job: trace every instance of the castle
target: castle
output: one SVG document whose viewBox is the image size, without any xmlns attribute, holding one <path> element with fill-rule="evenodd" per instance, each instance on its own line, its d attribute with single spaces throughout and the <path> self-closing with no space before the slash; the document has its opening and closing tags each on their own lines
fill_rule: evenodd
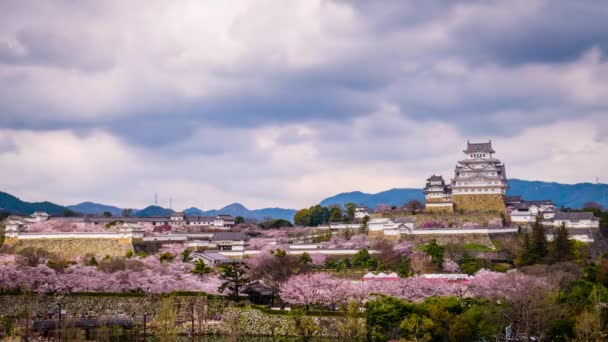
<svg viewBox="0 0 608 342">
<path fill-rule="evenodd" d="M 473 143 L 467 142 L 467 147 L 464 151 L 465 159 L 459 161 L 455 168 L 455 176 L 448 185 L 442 176 L 433 175 L 427 179 L 425 189 L 426 208 L 430 211 L 442 211 L 453 212 L 454 210 L 463 211 L 486 212 L 504 212 L 506 208 L 505 203 L 506 189 L 508 189 L 505 166 L 493 156 L 495 152 L 490 141 L 486 143 Z"/>
</svg>

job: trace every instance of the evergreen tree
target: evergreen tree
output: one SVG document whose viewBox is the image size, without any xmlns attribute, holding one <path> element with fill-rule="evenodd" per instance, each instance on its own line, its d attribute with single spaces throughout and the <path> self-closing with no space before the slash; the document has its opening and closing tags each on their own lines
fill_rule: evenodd
<svg viewBox="0 0 608 342">
<path fill-rule="evenodd" d="M 548 252 L 548 243 L 546 237 L 546 231 L 539 218 L 535 223 L 532 229 L 530 249 L 531 258 L 533 263 L 539 262 L 543 260 L 547 256 Z"/>
<path fill-rule="evenodd" d="M 530 237 L 527 231 L 524 234 L 523 241 L 523 245 L 519 252 L 518 257 L 517 255 L 516 263 L 518 266 L 522 266 L 529 265 L 533 263 L 533 259 L 531 253 L 531 248 Z"/>
<path fill-rule="evenodd" d="M 229 296 L 236 301 L 240 300 L 239 299 L 240 290 L 249 283 L 249 279 L 246 275 L 247 271 L 247 267 L 246 264 L 235 261 L 221 267 L 219 277 L 223 281 L 218 290 L 222 294 L 227 288 L 229 291 Z"/>
<path fill-rule="evenodd" d="M 569 233 L 564 223 L 553 231 L 553 240 L 550 247 L 550 260 L 553 262 L 561 262 L 571 260 L 573 257 L 573 246 L 572 242 L 569 238 Z"/>
</svg>

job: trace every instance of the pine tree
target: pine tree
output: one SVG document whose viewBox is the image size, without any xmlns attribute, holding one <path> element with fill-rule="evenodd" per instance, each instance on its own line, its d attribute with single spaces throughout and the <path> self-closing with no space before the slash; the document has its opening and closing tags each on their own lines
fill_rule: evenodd
<svg viewBox="0 0 608 342">
<path fill-rule="evenodd" d="M 519 252 L 518 257 L 517 255 L 516 263 L 518 266 L 522 266 L 529 265 L 533 263 L 531 252 L 531 248 L 530 237 L 527 231 L 524 234 L 523 241 L 523 245 Z"/>
<path fill-rule="evenodd" d="M 569 238 L 569 233 L 564 223 L 562 225 L 554 230 L 553 234 L 554 238 L 551 244 L 550 253 L 550 260 L 553 262 L 561 262 L 571 260 L 573 257 L 573 247 L 572 242 Z"/>
<path fill-rule="evenodd" d="M 219 278 L 223 281 L 218 290 L 222 294 L 227 288 L 229 291 L 229 296 L 236 301 L 240 300 L 239 299 L 240 290 L 244 287 L 249 283 L 249 279 L 246 274 L 247 272 L 247 268 L 246 264 L 235 261 L 231 263 L 226 265 L 220 268 L 220 273 Z"/>
<path fill-rule="evenodd" d="M 540 219 L 537 219 L 532 229 L 531 240 L 531 244 L 530 248 L 532 263 L 540 262 L 540 261 L 544 260 L 548 253 L 548 243 L 546 237 L 546 232 L 544 227 L 541 223 Z"/>
</svg>

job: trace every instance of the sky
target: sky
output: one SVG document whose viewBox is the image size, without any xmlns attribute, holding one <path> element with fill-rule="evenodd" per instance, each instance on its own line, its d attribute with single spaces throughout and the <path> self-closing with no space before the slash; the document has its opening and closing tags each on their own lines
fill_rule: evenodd
<svg viewBox="0 0 608 342">
<path fill-rule="evenodd" d="M 184 1 L 38 1 L 8 0 L 0 2 L 0 189 L 29 201 L 47 200 L 66 205 L 87 201 L 138 208 L 151 204 L 157 192 L 160 205 L 167 206 L 172 197 L 174 209 L 193 207 L 212 210 L 237 201 L 248 207 L 307 207 L 342 191 L 378 192 L 392 188 L 423 187 L 426 178 L 434 173 L 450 178 L 468 140 L 475 142 L 491 140 L 499 158 L 506 164 L 507 177 L 568 183 L 608 181 L 608 5 L 605 1 L 527 0 L 495 1 L 322 1 L 318 0 Z"/>
</svg>

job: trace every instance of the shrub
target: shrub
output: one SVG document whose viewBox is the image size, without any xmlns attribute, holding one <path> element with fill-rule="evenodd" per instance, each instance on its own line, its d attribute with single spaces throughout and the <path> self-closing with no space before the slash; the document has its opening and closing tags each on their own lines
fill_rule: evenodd
<svg viewBox="0 0 608 342">
<path fill-rule="evenodd" d="M 172 254 L 168 252 L 164 252 L 166 253 L 162 253 L 159 257 L 160 262 L 172 262 L 175 258 L 176 257 Z"/>
</svg>

